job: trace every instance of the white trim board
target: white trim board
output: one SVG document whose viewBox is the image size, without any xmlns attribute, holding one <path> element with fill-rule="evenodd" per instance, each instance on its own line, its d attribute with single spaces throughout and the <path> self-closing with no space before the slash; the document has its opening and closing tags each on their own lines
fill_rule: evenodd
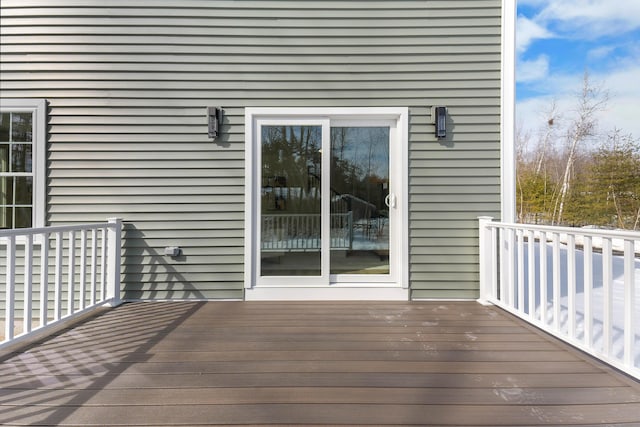
<svg viewBox="0 0 640 427">
<path fill-rule="evenodd" d="M 409 251 L 408 244 L 408 121 L 409 111 L 407 107 L 320 108 L 270 108 L 245 108 L 245 281 L 245 299 L 328 300 L 408 300 L 409 295 L 408 286 Z M 299 286 L 281 286 L 277 283 L 263 283 L 257 287 L 256 234 L 253 230 L 258 228 L 255 202 L 258 189 L 256 173 L 260 156 L 256 147 L 258 139 L 256 134 L 258 123 L 266 123 L 273 120 L 280 122 L 295 121 L 324 121 L 340 123 L 346 123 L 350 121 L 365 122 L 370 127 L 377 121 L 393 121 L 395 125 L 395 134 L 400 178 L 398 179 L 400 214 L 398 233 L 400 243 L 397 248 L 397 272 L 392 282 L 367 285 L 367 280 L 354 285 L 350 283 L 325 283 L 310 287 L 308 282 Z"/>
<path fill-rule="evenodd" d="M 501 136 L 500 140 L 501 156 L 501 222 L 515 222 L 516 216 L 515 183 L 515 35 L 516 7 L 515 0 L 503 0 L 502 5 L 501 90 Z"/>
</svg>

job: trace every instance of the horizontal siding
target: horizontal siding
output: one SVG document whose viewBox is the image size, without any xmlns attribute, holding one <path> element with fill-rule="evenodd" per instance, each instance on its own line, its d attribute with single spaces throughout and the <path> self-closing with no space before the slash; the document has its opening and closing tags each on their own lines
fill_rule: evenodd
<svg viewBox="0 0 640 427">
<path fill-rule="evenodd" d="M 499 215 L 500 7 L 499 0 L 379 1 L 198 1 L 86 0 L 3 0 L 2 5 L 2 43 L 0 67 L 2 96 L 46 98 L 49 103 L 48 197 L 47 220 L 51 224 L 103 221 L 106 217 L 119 216 L 125 220 L 123 280 L 126 298 L 242 298 L 244 231 L 244 107 L 296 107 L 410 107 L 410 278 L 413 298 L 477 297 L 477 215 Z M 449 136 L 444 142 L 434 139 L 430 113 L 431 105 L 447 105 L 450 117 Z M 221 138 L 214 143 L 207 138 L 205 107 L 224 106 L 225 114 Z M 185 256 L 173 260 L 162 255 L 164 246 L 181 246 Z"/>
</svg>

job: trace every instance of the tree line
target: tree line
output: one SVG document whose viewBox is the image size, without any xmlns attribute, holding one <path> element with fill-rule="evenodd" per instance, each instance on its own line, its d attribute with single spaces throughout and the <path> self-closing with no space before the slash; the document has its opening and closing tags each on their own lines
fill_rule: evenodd
<svg viewBox="0 0 640 427">
<path fill-rule="evenodd" d="M 640 142 L 632 136 L 617 128 L 605 134 L 598 133 L 597 118 L 606 108 L 609 98 L 608 92 L 600 86 L 592 84 L 587 73 L 585 73 L 581 92 L 575 96 L 575 109 L 571 111 L 559 111 L 558 105 L 553 102 L 545 113 L 545 119 L 535 136 L 517 130 L 516 155 L 517 178 L 516 187 L 518 222 L 525 223 L 570 226 L 591 226 L 636 230 L 640 230 Z"/>
</svg>

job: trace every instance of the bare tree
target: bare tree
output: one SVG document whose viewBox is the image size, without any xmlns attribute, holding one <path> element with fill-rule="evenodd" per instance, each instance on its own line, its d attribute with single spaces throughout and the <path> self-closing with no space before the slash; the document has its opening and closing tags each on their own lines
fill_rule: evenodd
<svg viewBox="0 0 640 427">
<path fill-rule="evenodd" d="M 555 131 L 554 125 L 555 125 L 559 117 L 558 109 L 556 101 L 553 100 L 550 105 L 548 110 L 544 112 L 546 119 L 546 125 L 543 131 L 542 139 L 538 148 L 536 165 L 535 174 L 540 175 L 542 168 L 545 164 L 550 144 L 554 137 Z"/>
<path fill-rule="evenodd" d="M 595 134 L 598 113 L 604 110 L 608 102 L 609 98 L 608 92 L 600 86 L 594 86 L 589 79 L 589 75 L 586 71 L 583 78 L 582 90 L 578 96 L 578 104 L 576 112 L 577 116 L 569 128 L 567 134 L 568 150 L 564 173 L 560 189 L 560 193 L 556 201 L 557 211 L 556 223 L 560 224 L 562 222 L 566 198 L 571 186 L 571 174 L 578 152 L 579 144 L 583 142 Z"/>
</svg>

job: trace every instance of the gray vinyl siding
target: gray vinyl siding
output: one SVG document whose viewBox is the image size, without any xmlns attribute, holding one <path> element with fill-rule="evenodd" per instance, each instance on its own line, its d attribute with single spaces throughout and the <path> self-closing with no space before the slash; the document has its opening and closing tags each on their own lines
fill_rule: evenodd
<svg viewBox="0 0 640 427">
<path fill-rule="evenodd" d="M 45 98 L 49 104 L 47 223 L 51 225 L 100 221 L 116 215 L 125 220 L 123 280 L 124 298 L 242 298 L 244 270 L 244 107 L 409 107 L 410 281 L 413 298 L 476 298 L 478 291 L 477 215 L 499 216 L 500 44 L 501 4 L 499 0 L 386 1 L 284 1 L 2 0 L 2 97 Z M 446 105 L 450 111 L 449 136 L 445 141 L 436 141 L 430 115 L 431 105 Z M 207 136 L 205 107 L 223 106 L 226 114 L 220 139 L 213 143 Z M 163 255 L 164 246 L 182 246 L 184 256 L 174 260 Z"/>
</svg>

